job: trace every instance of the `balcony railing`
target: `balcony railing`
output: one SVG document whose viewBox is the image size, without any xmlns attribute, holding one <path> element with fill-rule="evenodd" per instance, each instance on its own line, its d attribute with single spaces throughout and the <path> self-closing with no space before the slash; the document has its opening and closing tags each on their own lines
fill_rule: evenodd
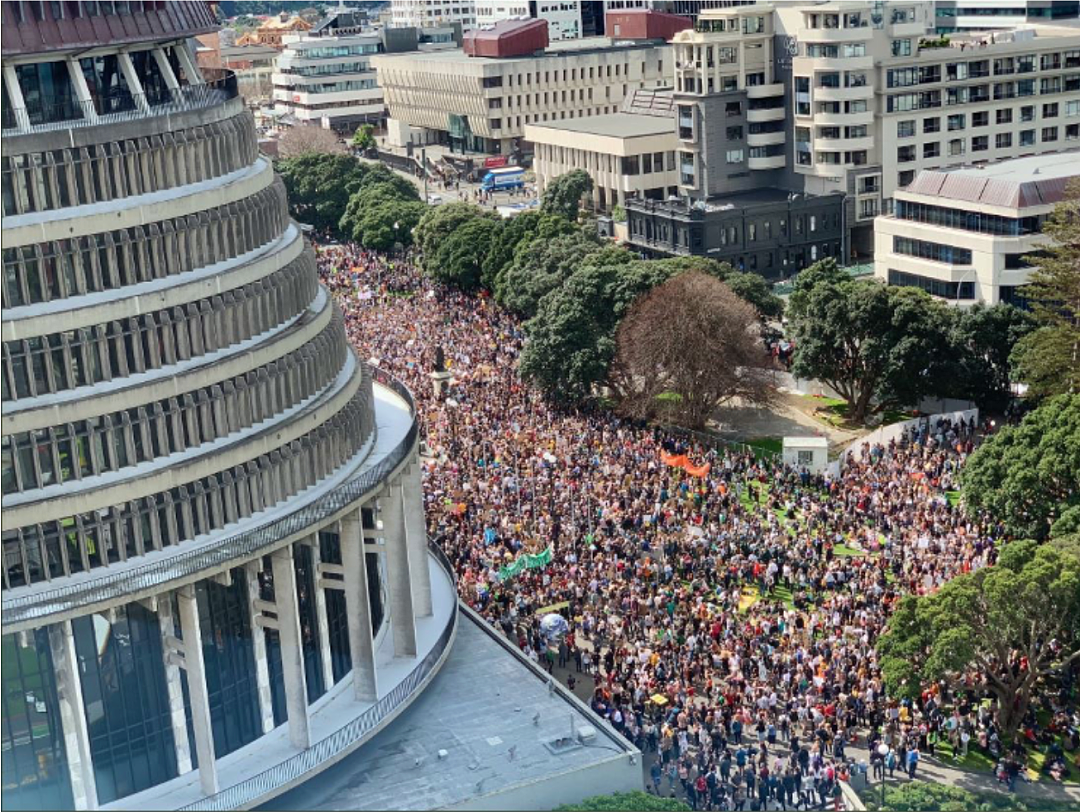
<svg viewBox="0 0 1080 812">
<path fill-rule="evenodd" d="M 142 118 L 218 105 L 239 95 L 235 73 L 227 70 L 204 70 L 207 82 L 196 85 L 184 85 L 175 90 L 156 89 L 140 94 L 133 94 L 123 89 L 86 101 L 72 99 L 52 104 L 32 104 L 25 107 L 4 109 L 2 115 L 2 129 L 5 135 L 20 133 L 37 133 L 130 121 Z"/>
</svg>

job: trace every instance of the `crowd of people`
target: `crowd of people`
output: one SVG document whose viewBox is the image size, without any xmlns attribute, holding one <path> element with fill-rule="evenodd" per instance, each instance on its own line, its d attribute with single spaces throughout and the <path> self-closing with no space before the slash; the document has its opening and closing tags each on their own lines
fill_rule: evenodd
<svg viewBox="0 0 1080 812">
<path fill-rule="evenodd" d="M 979 437 L 975 421 L 924 425 L 887 445 L 865 445 L 836 476 L 796 469 L 744 448 L 712 445 L 622 418 L 602 408 L 569 410 L 553 406 L 517 376 L 516 362 L 525 338 L 521 324 L 489 299 L 435 285 L 420 274 L 410 256 L 391 257 L 337 244 L 319 248 L 319 271 L 344 311 L 348 334 L 360 355 L 402 379 L 416 396 L 425 439 L 424 486 L 429 529 L 457 568 L 460 596 L 538 662 L 590 688 L 592 708 L 647 753 L 653 792 L 677 793 L 699 809 L 805 808 L 830 802 L 850 764 L 846 747 L 889 748 L 873 767 L 914 774 L 930 738 L 966 735 L 963 747 L 987 746 L 996 731 L 983 698 L 929 691 L 916 703 L 894 701 L 886 694 L 874 647 L 894 604 L 905 593 L 925 594 L 956 575 L 993 564 L 1001 528 L 971 520 L 946 497 Z M 520 555 L 552 550 L 551 563 L 501 579 L 499 571 Z M 451 378 L 448 390 L 436 398 L 429 374 L 440 346 Z M 540 626 L 551 611 L 564 614 L 569 631 L 553 640 Z M 666 464 L 660 454 L 686 454 L 702 477 Z"/>
</svg>

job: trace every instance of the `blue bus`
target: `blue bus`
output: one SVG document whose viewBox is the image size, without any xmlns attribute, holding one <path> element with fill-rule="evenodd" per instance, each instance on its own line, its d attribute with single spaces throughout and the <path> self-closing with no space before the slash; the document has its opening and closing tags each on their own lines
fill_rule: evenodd
<svg viewBox="0 0 1080 812">
<path fill-rule="evenodd" d="M 516 167 L 503 167 L 490 170 L 483 176 L 481 187 L 484 191 L 499 191 L 524 188 L 524 168 Z"/>
</svg>

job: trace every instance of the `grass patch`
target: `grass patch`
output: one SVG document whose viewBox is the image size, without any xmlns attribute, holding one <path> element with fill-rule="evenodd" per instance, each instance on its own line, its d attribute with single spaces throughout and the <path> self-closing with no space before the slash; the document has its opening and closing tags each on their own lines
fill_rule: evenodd
<svg viewBox="0 0 1080 812">
<path fill-rule="evenodd" d="M 753 448 L 756 456 L 762 456 L 761 452 L 778 455 L 782 453 L 783 443 L 782 438 L 776 437 L 763 437 L 749 440 L 744 443 Z"/>
<path fill-rule="evenodd" d="M 947 501 L 950 506 L 955 506 L 959 505 L 961 499 L 961 495 L 960 491 L 947 491 L 945 495 Z"/>
<path fill-rule="evenodd" d="M 793 594 L 790 589 L 780 585 L 775 585 L 769 595 L 772 600 L 782 602 L 787 609 L 794 610 L 795 606 L 793 600 Z"/>
<path fill-rule="evenodd" d="M 865 551 L 843 544 L 838 544 L 834 546 L 833 551 L 836 556 L 847 557 L 854 557 L 866 555 Z"/>
<path fill-rule="evenodd" d="M 665 392 L 656 396 L 655 400 L 665 403 L 679 403 L 683 400 L 682 395 L 676 392 Z"/>
</svg>

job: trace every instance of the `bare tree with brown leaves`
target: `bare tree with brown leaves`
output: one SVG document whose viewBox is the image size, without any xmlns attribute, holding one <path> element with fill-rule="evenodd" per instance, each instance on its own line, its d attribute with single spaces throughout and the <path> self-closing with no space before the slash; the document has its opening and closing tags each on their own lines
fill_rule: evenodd
<svg viewBox="0 0 1080 812">
<path fill-rule="evenodd" d="M 285 131 L 278 139 L 278 153 L 281 158 L 287 158 L 310 153 L 326 153 L 333 154 L 346 152 L 346 148 L 334 132 L 314 125 L 296 125 Z"/>
<path fill-rule="evenodd" d="M 762 339 L 757 311 L 716 278 L 695 270 L 677 275 L 638 300 L 623 319 L 616 333 L 616 352 L 610 375 L 610 383 L 621 400 L 621 410 L 635 418 L 670 417 L 689 428 L 702 428 L 718 407 L 736 398 L 749 404 L 768 405 L 776 400 L 775 368 Z"/>
</svg>

